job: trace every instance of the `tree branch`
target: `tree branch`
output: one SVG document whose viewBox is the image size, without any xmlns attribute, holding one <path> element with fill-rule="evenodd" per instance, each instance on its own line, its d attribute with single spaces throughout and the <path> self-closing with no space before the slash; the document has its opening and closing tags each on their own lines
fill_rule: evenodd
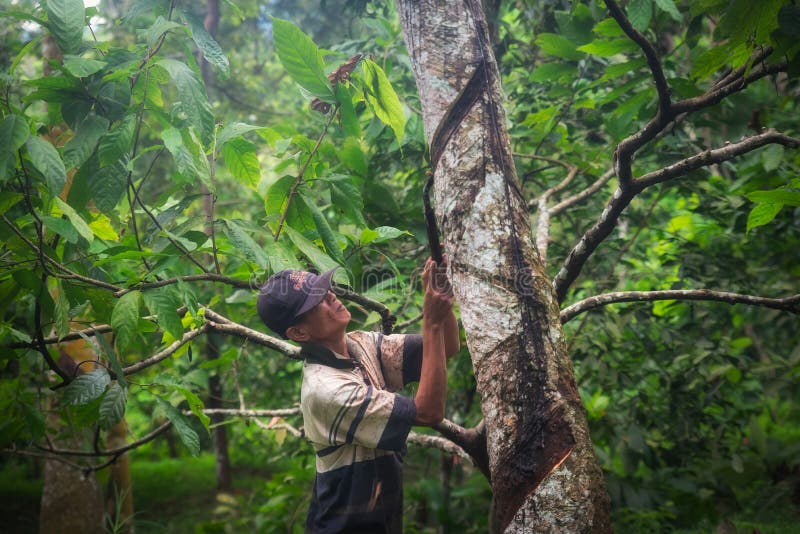
<svg viewBox="0 0 800 534">
<path fill-rule="evenodd" d="M 629 38 L 635 42 L 642 50 L 653 77 L 658 95 L 658 112 L 661 116 L 666 117 L 670 115 L 671 102 L 670 93 L 671 92 L 667 82 L 658 56 L 654 47 L 641 32 L 634 28 L 624 13 L 615 0 L 603 0 L 608 8 L 611 15 Z"/>
<path fill-rule="evenodd" d="M 576 194 L 564 199 L 550 208 L 550 213 L 551 217 L 559 214 L 567 208 L 584 200 L 594 194 L 614 176 L 614 169 L 604 172 L 595 182 L 593 182 L 590 186 Z"/>
<path fill-rule="evenodd" d="M 561 310 L 561 322 L 565 323 L 580 314 L 599 307 L 615 303 L 632 302 L 641 302 L 667 300 L 683 300 L 712 301 L 759 306 L 800 314 L 800 294 L 784 298 L 771 298 L 703 289 L 690 290 L 635 291 L 621 292 L 615 292 L 594 296 L 575 303 Z"/>
<path fill-rule="evenodd" d="M 407 442 L 424 447 L 438 449 L 450 454 L 458 456 L 462 459 L 472 461 L 472 458 L 460 447 L 451 441 L 443 437 L 417 433 L 412 431 L 408 435 Z"/>
<path fill-rule="evenodd" d="M 202 274 L 182 276 L 151 282 L 142 282 L 123 289 L 120 289 L 113 294 L 118 298 L 134 290 L 144 290 L 158 288 L 173 284 L 180 282 L 188 282 L 207 281 L 224 283 L 236 288 L 245 289 L 254 289 L 252 282 L 237 279 L 214 273 L 206 273 Z"/>
<path fill-rule="evenodd" d="M 381 315 L 382 319 L 382 329 L 384 334 L 391 334 L 395 322 L 397 318 L 387 306 L 379 302 L 359 294 L 346 287 L 334 283 L 332 290 L 337 296 L 363 306 L 368 309 L 375 311 Z"/>
<path fill-rule="evenodd" d="M 800 147 L 800 139 L 788 136 L 773 129 L 769 129 L 762 133 L 746 137 L 736 143 L 728 144 L 720 148 L 705 151 L 666 167 L 646 174 L 635 180 L 636 188 L 639 192 L 649 186 L 683 176 L 696 169 L 725 161 L 754 150 L 768 144 L 780 144 L 787 147 L 794 148 Z"/>
<path fill-rule="evenodd" d="M 747 137 L 740 141 L 720 148 L 706 151 L 659 170 L 646 174 L 626 187 L 620 186 L 615 192 L 598 220 L 581 238 L 577 245 L 572 249 L 554 280 L 554 285 L 559 302 L 563 301 L 569 287 L 579 274 L 586 261 L 598 246 L 613 230 L 621 213 L 637 194 L 649 186 L 679 177 L 699 168 L 730 159 L 768 144 L 773 143 L 795 148 L 800 147 L 800 140 L 770 129 L 760 134 Z"/>
<path fill-rule="evenodd" d="M 173 354 L 185 344 L 193 339 L 206 332 L 209 327 L 206 323 L 198 328 L 186 332 L 181 339 L 175 341 L 163 350 L 139 362 L 123 368 L 123 373 L 125 376 L 133 374 L 153 365 L 167 358 Z"/>
<path fill-rule="evenodd" d="M 103 457 L 104 456 L 118 456 L 128 451 L 138 447 L 154 439 L 167 430 L 171 426 L 172 422 L 168 421 L 138 440 L 127 444 L 125 446 L 113 449 L 96 451 L 88 451 L 68 449 L 60 449 L 52 447 L 46 447 L 36 446 L 41 450 L 55 455 L 68 456 Z"/>
<path fill-rule="evenodd" d="M 216 331 L 246 339 L 260 345 L 269 347 L 274 349 L 293 359 L 300 359 L 300 348 L 287 342 L 251 329 L 245 326 L 233 322 L 221 315 L 208 308 L 204 308 L 204 316 L 209 321 L 206 325 Z"/>
</svg>

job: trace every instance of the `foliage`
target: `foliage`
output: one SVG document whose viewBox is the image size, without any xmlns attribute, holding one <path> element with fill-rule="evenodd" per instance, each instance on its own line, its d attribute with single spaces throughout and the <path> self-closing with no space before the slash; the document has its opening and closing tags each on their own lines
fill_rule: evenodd
<svg viewBox="0 0 800 534">
<path fill-rule="evenodd" d="M 70 427 L 106 429 L 124 417 L 136 437 L 169 419 L 190 457 L 166 460 L 171 442 L 159 439 L 136 452 L 137 458 L 159 461 L 157 468 L 134 462 L 136 501 L 151 522 L 155 479 L 170 479 L 175 496 L 199 487 L 212 491 L 209 421 L 202 411 L 210 374 L 222 377 L 228 399 L 239 385 L 249 407 L 288 407 L 298 400 L 300 364 L 229 337 L 221 342 L 219 359 L 192 358 L 202 339 L 187 342 L 156 364 L 126 376 L 122 370 L 158 353 L 205 324 L 203 306 L 257 329 L 253 289 L 274 271 L 289 268 L 340 269 L 336 280 L 388 305 L 404 322 L 422 311 L 417 279 L 426 250 L 420 200 L 426 148 L 409 61 L 391 7 L 375 2 L 357 19 L 343 2 L 226 3 L 217 38 L 204 29 L 200 4 L 163 1 L 121 2 L 85 9 L 80 1 L 4 2 L 2 15 L 16 22 L 0 30 L 0 238 L 2 242 L 0 343 L 25 343 L 107 323 L 113 333 L 72 342 L 90 348 L 99 364 L 53 392 L 44 354 L 58 361 L 56 345 L 5 350 L 2 357 L 0 446 L 44 444 L 44 411 L 52 405 Z M 790 502 L 797 481 L 800 416 L 796 405 L 800 331 L 789 314 L 717 304 L 668 302 L 618 305 L 576 320 L 565 326 L 598 453 L 606 472 L 619 530 L 659 530 L 717 522 L 720 518 L 764 515 Z M 598 250 L 569 294 L 569 301 L 607 291 L 708 288 L 783 296 L 797 290 L 799 155 L 788 147 L 772 145 L 730 161 L 704 168 L 665 188 L 645 192 L 627 208 L 617 231 Z M 503 2 L 499 17 L 498 52 L 515 152 L 554 157 L 581 169 L 569 193 L 585 187 L 611 167 L 613 148 L 654 116 L 658 96 L 641 50 L 607 14 L 602 2 Z M 787 62 L 786 73 L 760 80 L 677 125 L 652 149 L 638 153 L 634 169 L 640 175 L 766 126 L 797 135 L 798 9 L 790 2 L 631 0 L 624 8 L 632 24 L 656 45 L 675 98 L 696 97 L 732 68 L 758 69 L 750 54 L 768 45 L 776 49 L 763 63 Z M 310 449 L 281 430 L 231 423 L 234 463 L 268 470 L 247 495 L 199 503 L 215 512 L 197 528 L 215 532 L 227 524 L 246 530 L 275 531 L 301 524 L 314 466 Z M 412 448 L 406 461 L 407 528 L 484 531 L 489 503 L 487 483 L 469 466 L 456 466 L 448 489 L 439 480 L 441 453 Z M 554 275 L 578 237 L 598 216 L 615 186 L 553 219 L 548 267 Z M 450 368 L 448 416 L 459 424 L 475 424 L 480 417 L 466 348 Z M 524 195 L 531 199 L 563 179 L 563 168 L 519 158 Z M 378 313 L 353 305 L 354 328 L 377 328 Z M 328 23 L 334 14 L 348 13 L 352 29 Z M 209 274 L 223 275 L 235 284 L 213 283 Z M 204 479 L 181 481 L 188 472 Z M 204 79 L 203 61 L 213 69 Z"/>
</svg>

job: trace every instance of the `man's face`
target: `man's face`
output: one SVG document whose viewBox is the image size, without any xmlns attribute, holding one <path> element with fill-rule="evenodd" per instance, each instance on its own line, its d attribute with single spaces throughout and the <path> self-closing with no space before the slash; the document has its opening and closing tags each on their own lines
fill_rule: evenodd
<svg viewBox="0 0 800 534">
<path fill-rule="evenodd" d="M 324 299 L 312 309 L 305 313 L 301 322 L 294 326 L 310 335 L 310 341 L 324 340 L 337 335 L 342 335 L 345 331 L 351 317 L 350 313 L 342 304 L 333 292 L 328 291 Z"/>
</svg>

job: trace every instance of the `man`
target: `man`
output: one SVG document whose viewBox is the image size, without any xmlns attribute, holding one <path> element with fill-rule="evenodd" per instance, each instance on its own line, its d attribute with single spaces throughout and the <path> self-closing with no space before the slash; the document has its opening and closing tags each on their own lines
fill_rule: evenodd
<svg viewBox="0 0 800 534">
<path fill-rule="evenodd" d="M 434 426 L 444 418 L 446 387 L 446 359 L 459 351 L 459 331 L 453 311 L 453 294 L 445 273 L 446 263 L 438 266 L 429 258 L 422 275 L 424 291 L 422 335 L 392 335 L 346 330 L 351 316 L 330 289 L 333 270 L 319 276 L 305 271 L 283 271 L 270 278 L 262 288 L 257 303 L 259 315 L 269 328 L 280 335 L 300 343 L 305 361 L 301 391 L 301 405 L 306 435 L 316 450 L 316 477 L 305 531 L 315 533 L 402 533 L 402 478 L 401 461 L 406 439 L 412 425 Z M 411 381 L 420 381 L 413 399 L 393 393 Z"/>
</svg>

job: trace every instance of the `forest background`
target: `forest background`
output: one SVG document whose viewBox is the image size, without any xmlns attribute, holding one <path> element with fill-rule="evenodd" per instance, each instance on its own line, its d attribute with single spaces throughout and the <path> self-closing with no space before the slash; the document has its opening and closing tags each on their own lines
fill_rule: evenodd
<svg viewBox="0 0 800 534">
<path fill-rule="evenodd" d="M 393 320 L 396 332 L 416 332 L 420 326 L 419 271 L 428 253 L 421 194 L 429 164 L 417 92 L 395 9 L 390 3 L 357 1 L 237 2 L 104 1 L 85 9 L 82 1 L 1 2 L 0 196 L 0 288 L 2 361 L 0 379 L 3 515 L 14 531 L 28 532 L 65 518 L 63 509 L 48 506 L 60 480 L 84 493 L 67 501 L 72 508 L 102 515 L 108 531 L 173 532 L 301 531 L 313 477 L 313 449 L 299 434 L 303 423 L 297 412 L 301 364 L 285 355 L 293 350 L 248 329 L 264 332 L 254 312 L 255 286 L 284 267 L 341 268 L 337 281 L 352 287 L 353 328 L 380 330 Z M 740 69 L 748 83 L 689 117 L 681 117 L 634 161 L 642 175 L 712 149 L 776 135 L 718 161 L 703 161 L 679 180 L 647 189 L 635 198 L 567 293 L 562 306 L 612 292 L 706 289 L 772 299 L 716 299 L 710 294 L 583 308 L 561 317 L 618 532 L 722 528 L 784 533 L 796 529 L 800 483 L 798 278 L 800 183 L 797 145 L 800 9 L 792 2 L 632 0 L 623 7 L 628 22 L 652 41 L 674 97 L 696 98 Z M 505 91 L 508 123 L 523 194 L 530 200 L 532 226 L 550 230 L 538 244 L 553 277 L 617 188 L 611 159 L 616 147 L 657 113 L 660 94 L 641 46 L 628 37 L 602 1 L 484 2 Z M 468 459 L 439 437 L 411 439 L 406 460 L 406 530 L 486 532 L 491 498 L 489 484 Z M 447 419 L 467 428 L 482 420 L 467 346 L 450 364 Z M 110 453 L 127 443 L 138 445 L 127 454 Z M 336 70 L 339 84 L 325 83 Z"/>
</svg>

